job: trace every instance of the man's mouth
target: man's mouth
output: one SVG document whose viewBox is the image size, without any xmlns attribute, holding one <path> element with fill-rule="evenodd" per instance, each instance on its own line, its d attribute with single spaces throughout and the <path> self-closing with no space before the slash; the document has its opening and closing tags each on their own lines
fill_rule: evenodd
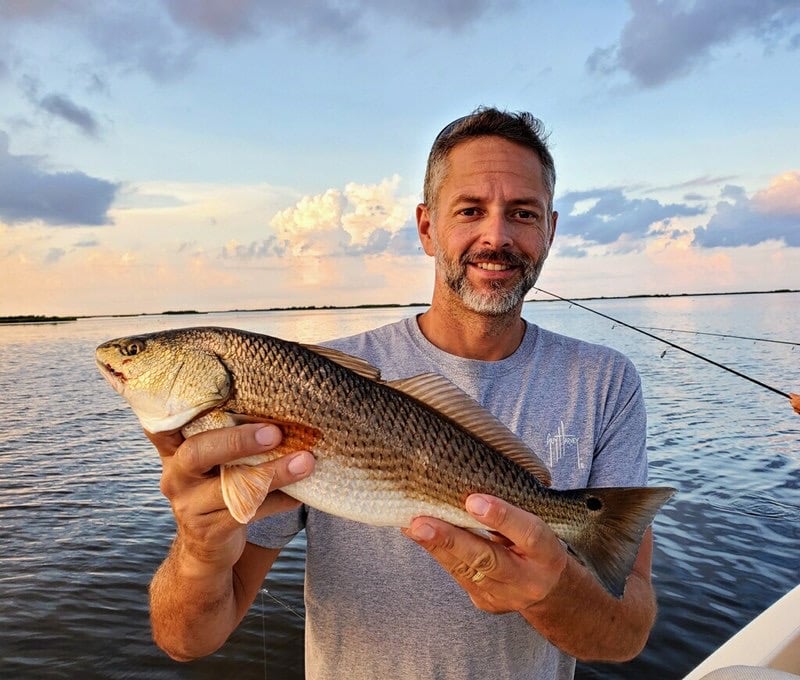
<svg viewBox="0 0 800 680">
<path fill-rule="evenodd" d="M 489 271 L 505 271 L 512 268 L 511 265 L 498 263 L 486 262 L 477 262 L 473 264 L 478 268 Z"/>
<path fill-rule="evenodd" d="M 461 259 L 462 265 L 471 265 L 486 271 L 500 272 L 518 268 L 524 268 L 526 263 L 525 259 L 520 256 L 510 252 L 504 251 L 500 251 L 484 250 L 463 255 Z"/>
</svg>

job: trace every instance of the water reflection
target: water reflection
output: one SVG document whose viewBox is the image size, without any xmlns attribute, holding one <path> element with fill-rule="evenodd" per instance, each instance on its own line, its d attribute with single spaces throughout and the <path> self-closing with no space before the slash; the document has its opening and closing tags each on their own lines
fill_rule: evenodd
<svg viewBox="0 0 800 680">
<path fill-rule="evenodd" d="M 146 600 L 149 579 L 168 549 L 174 528 L 168 505 L 158 491 L 160 464 L 131 411 L 108 387 L 94 367 L 93 347 L 113 337 L 191 325 L 234 326 L 310 343 L 356 332 L 420 312 L 422 307 L 373 310 L 330 310 L 89 319 L 63 325 L 0 327 L 0 539 L 4 548 L 0 557 L 0 655 L 4 677 L 69 678 L 302 678 L 302 622 L 292 610 L 302 613 L 302 536 L 284 551 L 239 630 L 217 655 L 186 665 L 175 664 L 158 651 L 150 640 Z M 641 373 L 649 412 L 650 483 L 679 486 L 680 492 L 656 518 L 655 576 L 661 612 L 652 639 L 640 659 L 622 666 L 579 666 L 578 678 L 679 678 L 705 654 L 800 580 L 800 420 L 780 397 L 675 350 L 664 352 L 662 344 L 564 303 L 526 304 L 526 317 L 550 329 L 616 347 L 633 358 Z M 800 338 L 800 295 L 784 295 L 603 301 L 589 304 L 634 325 L 693 329 L 795 340 Z M 676 337 L 671 340 L 785 390 L 800 388 L 796 352 L 789 347 L 698 336 Z"/>
</svg>

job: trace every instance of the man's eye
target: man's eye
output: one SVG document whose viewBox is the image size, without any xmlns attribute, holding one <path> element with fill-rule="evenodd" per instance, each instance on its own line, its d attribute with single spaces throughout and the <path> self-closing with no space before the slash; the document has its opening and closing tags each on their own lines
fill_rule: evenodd
<svg viewBox="0 0 800 680">
<path fill-rule="evenodd" d="M 460 214 L 467 217 L 471 217 L 475 216 L 479 213 L 478 212 L 477 208 L 471 207 L 473 208 L 465 208 L 460 211 Z"/>
<path fill-rule="evenodd" d="M 538 219 L 538 214 L 532 211 L 526 210 L 517 210 L 515 214 L 514 214 L 517 219 L 525 220 L 530 221 Z"/>
</svg>

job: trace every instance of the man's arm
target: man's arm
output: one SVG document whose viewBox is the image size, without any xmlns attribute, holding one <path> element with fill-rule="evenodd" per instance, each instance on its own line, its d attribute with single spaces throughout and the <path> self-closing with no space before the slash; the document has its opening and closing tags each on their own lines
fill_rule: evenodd
<svg viewBox="0 0 800 680">
<path fill-rule="evenodd" d="M 223 463 L 269 450 L 280 442 L 280 432 L 276 427 L 249 424 L 201 433 L 184 441 L 179 435 L 148 435 L 159 451 L 163 466 L 161 490 L 170 501 L 177 525 L 176 536 L 169 554 L 153 578 L 150 589 L 151 622 L 154 640 L 164 651 L 177 660 L 190 660 L 216 651 L 238 625 L 254 599 L 279 550 L 268 550 L 246 542 L 246 526 L 235 521 L 224 504 L 217 468 Z M 297 506 L 298 502 L 275 490 L 305 477 L 313 471 L 313 456 L 307 452 L 297 452 L 263 465 L 275 471 L 270 492 L 256 514 L 255 520 Z"/>
<path fill-rule="evenodd" d="M 416 518 L 406 533 L 428 551 L 445 568 L 467 593 L 478 608 L 491 613 L 519 612 L 531 626 L 564 652 L 582 660 L 625 661 L 637 655 L 645 645 L 655 618 L 656 604 L 651 582 L 652 533 L 649 529 L 642 543 L 631 575 L 627 582 L 624 597 L 618 600 L 605 591 L 593 576 L 569 555 L 557 537 L 542 520 L 499 499 L 482 495 L 472 495 L 467 500 L 467 510 L 490 529 L 501 535 L 503 539 L 489 540 L 441 521 L 426 517 Z"/>
</svg>

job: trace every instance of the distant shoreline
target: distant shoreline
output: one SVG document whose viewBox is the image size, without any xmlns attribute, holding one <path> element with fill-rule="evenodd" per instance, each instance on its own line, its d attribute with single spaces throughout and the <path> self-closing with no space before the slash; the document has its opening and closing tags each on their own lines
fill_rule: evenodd
<svg viewBox="0 0 800 680">
<path fill-rule="evenodd" d="M 99 314 L 76 316 L 19 315 L 11 316 L 0 316 L 0 325 L 65 323 L 81 319 L 104 318 L 121 318 L 147 316 L 178 315 L 199 315 L 221 313 L 242 313 L 332 310 L 346 310 L 369 309 L 425 307 L 430 303 L 415 302 L 406 304 L 395 303 L 348 305 L 316 305 L 258 308 L 245 309 L 237 308 L 222 310 L 170 310 L 153 313 L 149 312 L 120 314 Z M 615 300 L 662 298 L 720 296 L 798 293 L 800 289 L 776 289 L 774 290 L 723 292 L 670 293 L 658 294 L 638 294 L 611 296 L 596 296 L 566 299 L 549 298 L 545 299 L 526 299 L 525 303 L 541 303 L 571 301 Z"/>
</svg>

